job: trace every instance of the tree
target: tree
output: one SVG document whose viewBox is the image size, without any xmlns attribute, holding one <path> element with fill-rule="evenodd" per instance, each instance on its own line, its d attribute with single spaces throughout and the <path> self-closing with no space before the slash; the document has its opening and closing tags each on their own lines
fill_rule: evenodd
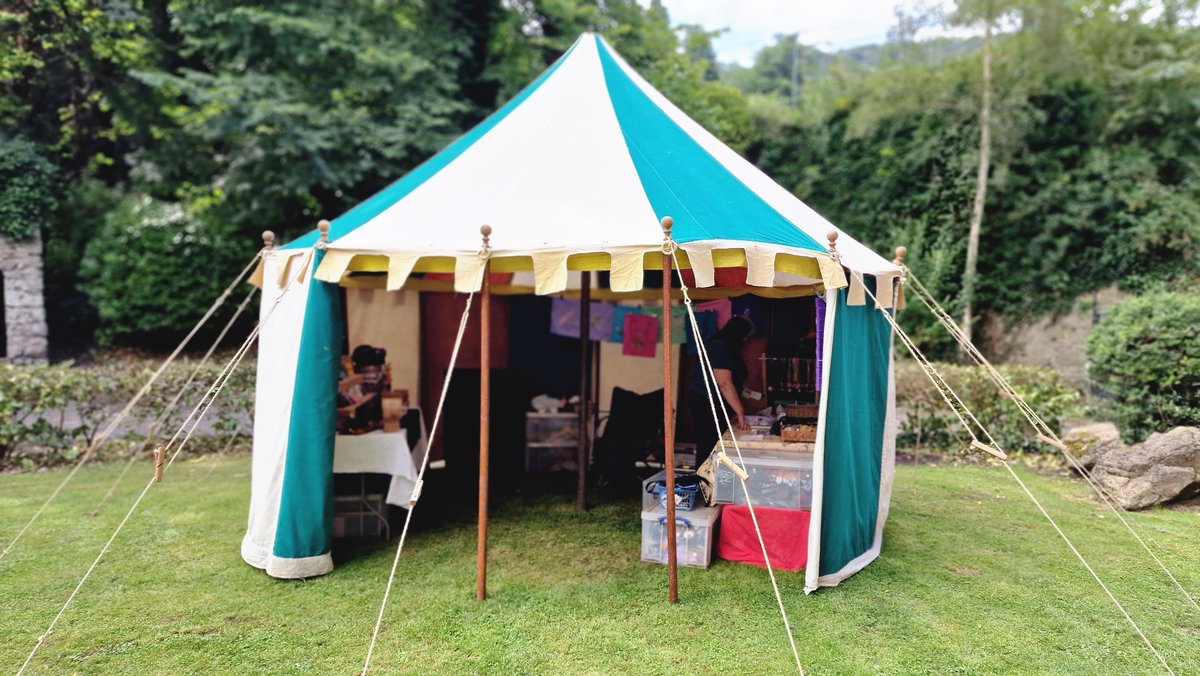
<svg viewBox="0 0 1200 676">
<path fill-rule="evenodd" d="M 974 318 L 973 309 L 980 235 L 986 202 L 992 149 L 991 124 L 993 87 L 992 82 L 992 35 L 995 24 L 1001 13 L 998 0 L 960 0 L 950 23 L 962 24 L 982 23 L 984 31 L 981 59 L 981 83 L 978 121 L 979 129 L 978 160 L 976 175 L 976 184 L 972 205 L 968 233 L 966 257 L 961 294 L 963 310 L 961 328 L 968 342 L 972 339 Z"/>
</svg>

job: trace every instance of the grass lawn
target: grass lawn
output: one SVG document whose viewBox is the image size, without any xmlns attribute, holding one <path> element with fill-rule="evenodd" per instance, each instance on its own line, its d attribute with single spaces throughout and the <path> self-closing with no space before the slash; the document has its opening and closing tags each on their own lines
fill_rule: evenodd
<svg viewBox="0 0 1200 676">
<path fill-rule="evenodd" d="M 637 498 L 604 502 L 585 515 L 575 514 L 569 491 L 513 489 L 494 501 L 488 603 L 474 602 L 474 494 L 449 481 L 427 487 L 400 569 L 373 666 L 378 672 L 456 673 L 787 673 L 794 668 L 765 570 L 718 560 L 709 570 L 680 569 L 681 604 L 665 603 L 666 568 L 638 561 L 640 524 Z M 779 578 L 805 666 L 812 673 L 1160 673 L 1161 668 L 1083 568 L 1001 468 L 982 466 L 900 466 L 882 558 L 838 588 L 804 596 L 802 574 L 782 573 Z M 394 550 L 391 544 L 374 544 L 336 553 L 340 565 L 331 575 L 307 581 L 275 581 L 244 564 L 237 555 L 249 500 L 249 458 L 243 456 L 182 462 L 150 494 L 35 659 L 31 672 L 208 673 L 354 673 L 361 667 Z M 152 471 L 140 466 L 101 515 L 86 517 L 120 467 L 110 464 L 86 469 L 0 565 L 0 672 L 17 669 Z M 1020 471 L 1179 674 L 1200 672 L 1200 614 L 1190 607 L 1114 518 L 1091 502 L 1082 483 Z M 1136 516 L 1192 595 L 1200 595 L 1200 513 L 1161 510 Z M 6 544 L 64 474 L 57 472 L 0 476 L 0 543 Z"/>
</svg>

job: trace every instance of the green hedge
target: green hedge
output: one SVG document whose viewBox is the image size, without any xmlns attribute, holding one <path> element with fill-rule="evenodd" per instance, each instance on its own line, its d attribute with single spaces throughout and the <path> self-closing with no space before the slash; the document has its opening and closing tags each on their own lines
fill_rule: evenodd
<svg viewBox="0 0 1200 676">
<path fill-rule="evenodd" d="M 1107 395 L 1101 406 L 1118 424 L 1126 441 L 1138 441 L 1154 431 L 1165 431 L 1179 425 L 1200 425 L 1200 295 L 1180 293 L 1154 293 L 1122 300 L 1107 311 L 1089 335 L 1086 347 L 1091 383 Z"/>
<path fill-rule="evenodd" d="M 918 446 L 942 449 L 965 448 L 970 441 L 958 420 L 917 364 L 908 360 L 897 361 L 897 406 L 901 417 L 898 443 L 902 446 Z M 1054 450 L 1035 439 L 1036 432 L 1012 402 L 1001 395 L 995 385 L 979 367 L 938 363 L 933 365 L 1005 451 L 1049 452 Z M 1059 429 L 1063 420 L 1079 413 L 1082 399 L 1080 394 L 1053 369 L 1018 365 L 1000 365 L 996 368 L 1011 384 L 1016 391 L 1052 429 Z"/>
<path fill-rule="evenodd" d="M 66 363 L 54 365 L 0 365 L 0 468 L 51 466 L 76 459 L 151 376 L 162 360 L 105 356 L 87 367 Z M 201 451 L 223 446 L 230 433 L 249 434 L 248 421 L 253 407 L 255 373 L 254 361 L 246 360 L 237 368 L 205 420 L 218 433 L 214 436 L 197 435 L 189 444 L 190 450 Z M 144 440 L 150 425 L 187 381 L 198 361 L 184 357 L 168 367 L 121 427 L 125 434 L 108 442 L 99 451 L 101 459 L 116 456 Z M 170 438 L 216 378 L 227 359 L 215 357 L 204 365 L 159 432 L 159 438 Z"/>
</svg>

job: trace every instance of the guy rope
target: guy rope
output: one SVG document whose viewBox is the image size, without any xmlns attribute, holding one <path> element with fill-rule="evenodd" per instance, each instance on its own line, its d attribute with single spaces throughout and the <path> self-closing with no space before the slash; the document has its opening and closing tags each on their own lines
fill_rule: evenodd
<svg viewBox="0 0 1200 676">
<path fill-rule="evenodd" d="M 1079 550 L 1011 466 L 1006 455 L 984 425 L 980 422 L 957 394 L 899 325 L 892 313 L 881 305 L 869 287 L 864 282 L 863 287 L 875 306 L 885 318 L 947 404 L 959 419 L 964 430 L 970 435 L 972 447 L 995 456 L 1068 546 L 1167 672 L 1173 676 L 1174 672 L 1165 659 Z M 988 444 L 981 441 L 980 435 L 987 439 Z"/>
<path fill-rule="evenodd" d="M 804 671 L 791 626 L 757 518 L 752 499 L 746 484 L 749 474 L 744 470 L 745 463 L 727 411 L 724 405 L 718 407 L 714 398 L 713 389 L 718 386 L 696 318 L 689 290 L 683 277 L 677 254 L 677 243 L 665 237 L 662 251 L 672 257 L 680 284 L 684 303 L 696 342 L 702 375 L 715 426 L 719 431 L 722 422 L 718 415 L 718 408 L 723 416 L 734 449 L 738 457 L 738 462 L 732 461 L 726 453 L 724 435 L 718 435 L 719 450 L 714 457 L 716 461 L 726 465 L 740 480 L 749 514 L 762 552 L 763 558 L 781 615 L 793 657 L 799 674 L 803 676 Z"/>
<path fill-rule="evenodd" d="M 1148 545 L 1144 538 L 1133 527 L 1133 517 L 1117 504 L 1109 493 L 1068 449 L 1059 436 L 1020 395 L 1011 384 L 967 337 L 919 279 L 902 264 L 901 252 L 897 250 L 898 261 L 902 269 L 902 278 L 912 282 L 912 288 L 918 298 L 971 358 L 987 375 L 1004 397 L 1012 401 L 1034 430 L 1038 440 L 1056 449 L 1085 481 L 1169 579 L 1193 608 L 1200 612 L 1200 605 L 1181 583 L 1165 563 Z"/>
<path fill-rule="evenodd" d="M 126 464 L 109 489 L 90 513 L 91 516 L 96 516 L 103 505 L 114 493 L 141 454 L 152 445 L 158 432 L 176 410 L 178 403 L 189 390 L 197 377 L 212 355 L 241 316 L 258 290 L 257 287 L 252 287 L 200 360 L 195 364 L 186 380 L 148 428 L 146 440 L 129 451 Z"/>
<path fill-rule="evenodd" d="M 92 458 L 112 433 L 127 417 L 133 409 L 149 391 L 153 385 L 199 331 L 225 302 L 236 287 L 260 262 L 263 255 L 270 247 L 269 243 L 254 256 L 237 276 L 216 299 L 197 323 L 136 393 L 99 434 L 94 437 L 88 448 L 81 456 L 71 470 L 52 492 L 0 554 L 0 561 L 4 558 L 40 516 L 74 477 L 79 470 Z"/>
<path fill-rule="evenodd" d="M 413 515 L 423 487 L 423 479 L 429 464 L 429 457 L 439 426 L 451 380 L 470 314 L 474 292 L 470 292 L 467 297 L 448 365 L 426 445 L 426 449 L 414 487 L 385 590 L 362 669 L 362 676 L 367 674 L 380 631 L 390 593 L 394 583 L 399 561 Z M 480 254 L 483 258 L 489 254 L 484 250 Z"/>
<path fill-rule="evenodd" d="M 210 387 L 167 443 L 156 450 L 156 471 L 133 503 L 44 632 L 40 635 L 17 674 L 19 676 L 25 671 L 81 589 L 109 550 L 119 534 L 153 486 L 161 479 L 162 472 L 174 462 L 193 435 L 203 418 L 227 383 L 230 376 L 241 362 L 259 335 L 263 327 L 270 319 L 286 294 L 298 280 L 302 285 L 308 269 L 307 263 L 295 278 L 287 279 L 271 305 L 214 380 Z M 322 232 L 320 240 L 314 245 L 314 249 L 325 247 L 329 225 L 327 221 L 321 221 L 318 226 Z"/>
</svg>

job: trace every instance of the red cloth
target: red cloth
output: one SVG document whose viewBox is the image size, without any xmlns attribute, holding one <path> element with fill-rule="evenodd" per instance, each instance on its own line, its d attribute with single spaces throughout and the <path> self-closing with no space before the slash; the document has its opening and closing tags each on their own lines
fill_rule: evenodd
<svg viewBox="0 0 1200 676">
<path fill-rule="evenodd" d="M 756 507 L 755 511 L 772 567 L 783 570 L 796 571 L 803 569 L 806 564 L 810 511 L 762 507 Z M 765 567 L 761 549 L 747 506 L 728 504 L 723 506 L 717 548 L 718 557 L 728 560 L 743 562 Z"/>
</svg>

